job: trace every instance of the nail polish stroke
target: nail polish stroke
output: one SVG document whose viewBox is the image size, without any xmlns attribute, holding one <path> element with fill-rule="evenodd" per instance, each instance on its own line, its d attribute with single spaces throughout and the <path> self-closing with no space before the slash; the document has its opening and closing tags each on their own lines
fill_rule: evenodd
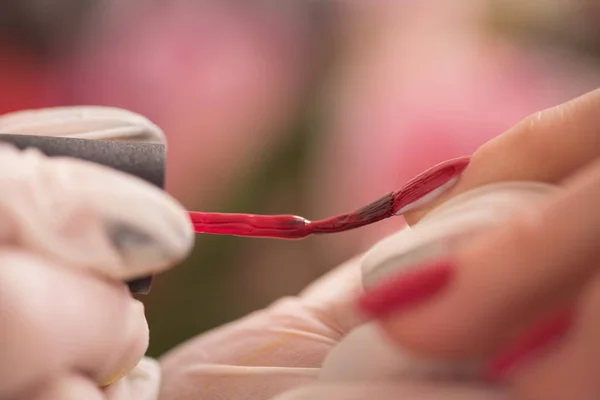
<svg viewBox="0 0 600 400">
<path fill-rule="evenodd" d="M 413 306 L 431 298 L 445 288 L 451 280 L 454 274 L 454 264 L 448 260 L 438 261 L 403 272 L 399 276 L 369 290 L 358 300 L 357 307 L 364 313 L 373 318 L 382 318 L 409 309 Z"/>
</svg>

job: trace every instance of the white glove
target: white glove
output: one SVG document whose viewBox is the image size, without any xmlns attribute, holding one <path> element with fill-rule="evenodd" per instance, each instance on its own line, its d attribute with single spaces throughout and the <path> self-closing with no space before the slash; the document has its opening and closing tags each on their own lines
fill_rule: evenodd
<svg viewBox="0 0 600 400">
<path fill-rule="evenodd" d="M 193 231 L 185 210 L 173 199 L 159 189 L 139 179 L 99 165 L 68 158 L 48 158 L 34 150 L 21 151 L 3 144 L 0 149 L 0 309 L 0 400 L 72 400 L 119 399 L 154 400 L 157 396 L 160 376 L 157 362 L 142 358 L 148 346 L 148 329 L 142 304 L 131 296 L 123 281 L 160 272 L 174 265 L 189 253 L 193 242 Z M 100 107 L 71 107 L 16 113 L 0 117 L 0 133 L 35 134 L 106 140 L 139 140 L 159 142 L 164 140 L 163 132 L 144 118 L 123 110 Z"/>
</svg>

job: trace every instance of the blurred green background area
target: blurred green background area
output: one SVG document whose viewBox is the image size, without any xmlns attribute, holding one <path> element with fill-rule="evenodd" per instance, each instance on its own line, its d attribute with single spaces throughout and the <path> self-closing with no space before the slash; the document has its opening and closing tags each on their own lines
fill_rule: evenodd
<svg viewBox="0 0 600 400">
<path fill-rule="evenodd" d="M 122 107 L 147 116 L 164 130 L 168 139 L 167 190 L 190 210 L 301 215 L 314 220 L 354 209 L 396 188 L 416 174 L 442 160 L 467 154 L 528 115 L 598 87 L 600 80 L 600 6 L 596 0 L 454 0 L 398 1 L 394 2 L 328 1 L 54 0 L 7 0 L 0 2 L 0 113 L 51 106 L 93 104 Z M 181 265 L 156 278 L 151 294 L 140 298 L 145 303 L 151 331 L 150 355 L 158 356 L 184 340 L 257 310 L 281 297 L 295 295 L 314 279 L 403 225 L 396 219 L 347 233 L 290 241 L 199 235 L 192 255 Z"/>
</svg>

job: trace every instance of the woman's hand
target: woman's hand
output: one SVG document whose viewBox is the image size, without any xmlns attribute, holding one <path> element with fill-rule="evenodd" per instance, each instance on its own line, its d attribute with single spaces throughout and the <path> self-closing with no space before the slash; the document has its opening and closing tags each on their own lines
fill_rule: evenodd
<svg viewBox="0 0 600 400">
<path fill-rule="evenodd" d="M 564 185 L 566 190 L 532 220 L 512 222 L 472 244 L 453 257 L 457 270 L 455 278 L 440 296 L 421 309 L 381 318 L 382 332 L 403 347 L 444 358 L 484 354 L 491 357 L 513 338 L 546 313 L 560 312 L 560 301 L 572 305 L 581 299 L 580 316 L 574 332 L 581 340 L 571 340 L 555 354 L 508 377 L 518 393 L 535 398 L 589 398 L 590 386 L 597 357 L 588 342 L 594 337 L 592 308 L 595 301 L 593 293 L 594 235 L 600 224 L 595 222 L 593 205 L 595 197 L 600 195 L 600 167 L 590 166 L 600 152 L 600 91 L 595 91 L 564 105 L 533 115 L 479 149 L 458 183 L 436 201 L 410 213 L 406 219 L 413 224 L 435 206 L 462 192 L 488 183 L 519 180 L 534 180 Z M 395 381 L 374 385 L 366 383 L 318 383 L 316 375 L 329 350 L 352 329 L 364 322 L 354 306 L 356 298 L 362 294 L 360 260 L 355 259 L 340 267 L 313 285 L 298 297 L 281 300 L 268 308 L 190 341 L 171 352 L 162 361 L 164 373 L 161 395 L 163 399 L 265 399 L 295 387 L 299 388 L 277 399 L 366 399 L 377 395 L 383 398 L 419 396 L 419 400 L 438 399 L 505 399 L 508 394 L 474 384 L 449 385 Z"/>
<path fill-rule="evenodd" d="M 382 328 L 395 342 L 418 353 L 444 359 L 484 358 L 488 378 L 508 383 L 518 399 L 597 399 L 600 395 L 598 372 L 600 368 L 600 320 L 597 311 L 600 306 L 600 250 L 597 242 L 600 232 L 600 213 L 597 206 L 600 194 L 600 92 L 596 91 L 566 104 L 531 117 L 504 135 L 482 147 L 465 173 L 461 182 L 446 196 L 452 196 L 464 190 L 498 180 L 537 180 L 561 185 L 562 190 L 544 205 L 459 249 L 434 264 L 442 263 L 452 271 L 452 277 L 434 296 L 416 309 L 379 314 Z M 414 221 L 427 211 L 412 216 Z M 376 287 L 366 300 L 377 292 Z M 401 275 L 396 283 L 402 285 Z"/>
</svg>

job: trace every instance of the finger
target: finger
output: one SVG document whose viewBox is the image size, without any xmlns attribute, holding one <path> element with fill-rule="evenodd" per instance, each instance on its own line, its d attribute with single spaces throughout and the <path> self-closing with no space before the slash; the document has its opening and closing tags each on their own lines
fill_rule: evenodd
<svg viewBox="0 0 600 400">
<path fill-rule="evenodd" d="M 320 365 L 328 350 L 335 346 L 337 333 L 317 319 L 295 299 L 285 299 L 266 310 L 262 310 L 230 324 L 194 338 L 166 354 L 161 360 L 162 372 L 160 398 L 176 398 L 182 400 L 203 399 L 236 400 L 240 398 L 256 400 L 268 398 L 287 389 L 312 382 L 316 379 Z"/>
<path fill-rule="evenodd" d="M 95 383 L 88 378 L 78 375 L 71 375 L 61 378 L 48 384 L 37 390 L 37 393 L 32 397 L 28 395 L 20 399 L 24 400 L 104 400 L 106 399 L 102 392 Z"/>
<path fill-rule="evenodd" d="M 508 394 L 500 390 L 472 385 L 461 385 L 437 383 L 421 383 L 381 382 L 372 381 L 363 383 L 325 384 L 314 385 L 303 387 L 277 396 L 271 400 L 354 400 L 377 399 L 385 400 L 406 399 L 431 400 L 509 400 Z"/>
<path fill-rule="evenodd" d="M 2 381 L 0 388 L 0 398 L 11 398 L 13 394 L 73 371 L 79 371 L 98 384 L 120 377 L 136 365 L 145 352 L 148 342 L 148 329 L 141 303 L 132 298 L 125 285 L 100 280 L 81 272 L 62 267 L 40 257 L 17 250 L 3 249 L 0 253 L 0 321 L 0 374 Z"/>
<path fill-rule="evenodd" d="M 330 327 L 341 337 L 365 321 L 363 316 L 354 308 L 355 297 L 363 293 L 361 268 L 360 267 L 362 256 L 359 255 L 347 261 L 315 281 L 299 294 L 299 298 L 304 308 L 318 320 Z"/>
<path fill-rule="evenodd" d="M 9 113 L 0 116 L 0 132 L 8 134 L 38 135 L 100 140 L 130 140 L 161 143 L 165 143 L 165 136 L 161 129 L 146 118 L 138 114 L 118 108 L 97 106 L 76 106 L 74 107 L 56 107 L 33 110 L 28 110 Z"/>
<path fill-rule="evenodd" d="M 347 332 L 363 321 L 353 306 L 355 297 L 361 290 L 360 257 L 343 264 L 311 285 L 297 297 L 281 299 L 267 308 L 251 314 L 244 318 L 199 336 L 167 353 L 162 359 L 161 398 L 194 399 L 264 399 L 296 386 L 310 383 L 317 379 L 318 372 L 327 354 Z"/>
<path fill-rule="evenodd" d="M 544 206 L 530 209 L 497 230 L 485 235 L 451 255 L 442 256 L 430 265 L 417 266 L 412 272 L 387 283 L 371 292 L 371 300 L 376 299 L 380 305 L 388 301 L 382 314 L 384 328 L 395 340 L 416 351 L 442 357 L 482 356 L 500 346 L 538 318 L 573 300 L 575 296 L 594 275 L 600 258 L 600 252 L 596 240 L 600 232 L 600 214 L 595 211 L 600 197 L 600 162 L 596 162 L 577 177 L 566 184 L 566 191 Z"/>
<path fill-rule="evenodd" d="M 190 250 L 193 242 L 193 229 L 186 212 L 175 200 L 150 184 L 129 175 L 95 164 L 69 158 L 47 158 L 37 151 L 29 150 L 22 152 L 8 146 L 1 146 L 0 151 L 0 182 L 4 191 L 0 203 L 0 218 L 4 225 L 1 239 L 5 242 L 11 242 L 54 259 L 61 264 L 93 270 L 115 279 L 123 280 L 147 275 L 164 270 L 186 256 Z"/>
<path fill-rule="evenodd" d="M 589 163 L 600 155 L 600 135 L 597 130 L 600 125 L 600 88 L 566 103 L 537 113 L 526 118 L 508 131 L 483 145 L 476 151 L 458 183 L 452 188 L 436 199 L 422 208 L 409 213 L 405 217 L 410 224 L 414 224 L 430 210 L 457 195 L 473 188 L 496 182 L 519 180 L 527 180 L 554 183 L 558 182 Z"/>
<path fill-rule="evenodd" d="M 518 357 L 512 357 L 510 364 L 504 366 L 503 376 L 498 378 L 507 378 L 521 398 L 532 399 L 558 399 L 562 400 L 579 399 L 596 399 L 600 397 L 600 383 L 598 379 L 598 372 L 600 368 L 600 347 L 597 342 L 600 335 L 600 319 L 597 314 L 600 306 L 600 274 L 596 276 L 586 287 L 582 296 L 578 298 L 576 311 L 571 325 L 566 325 L 561 335 L 556 337 L 551 341 L 543 344 L 540 348 L 534 347 L 528 352 L 520 352 Z M 512 343 L 500 350 L 495 358 L 503 358 L 516 346 Z"/>
</svg>

